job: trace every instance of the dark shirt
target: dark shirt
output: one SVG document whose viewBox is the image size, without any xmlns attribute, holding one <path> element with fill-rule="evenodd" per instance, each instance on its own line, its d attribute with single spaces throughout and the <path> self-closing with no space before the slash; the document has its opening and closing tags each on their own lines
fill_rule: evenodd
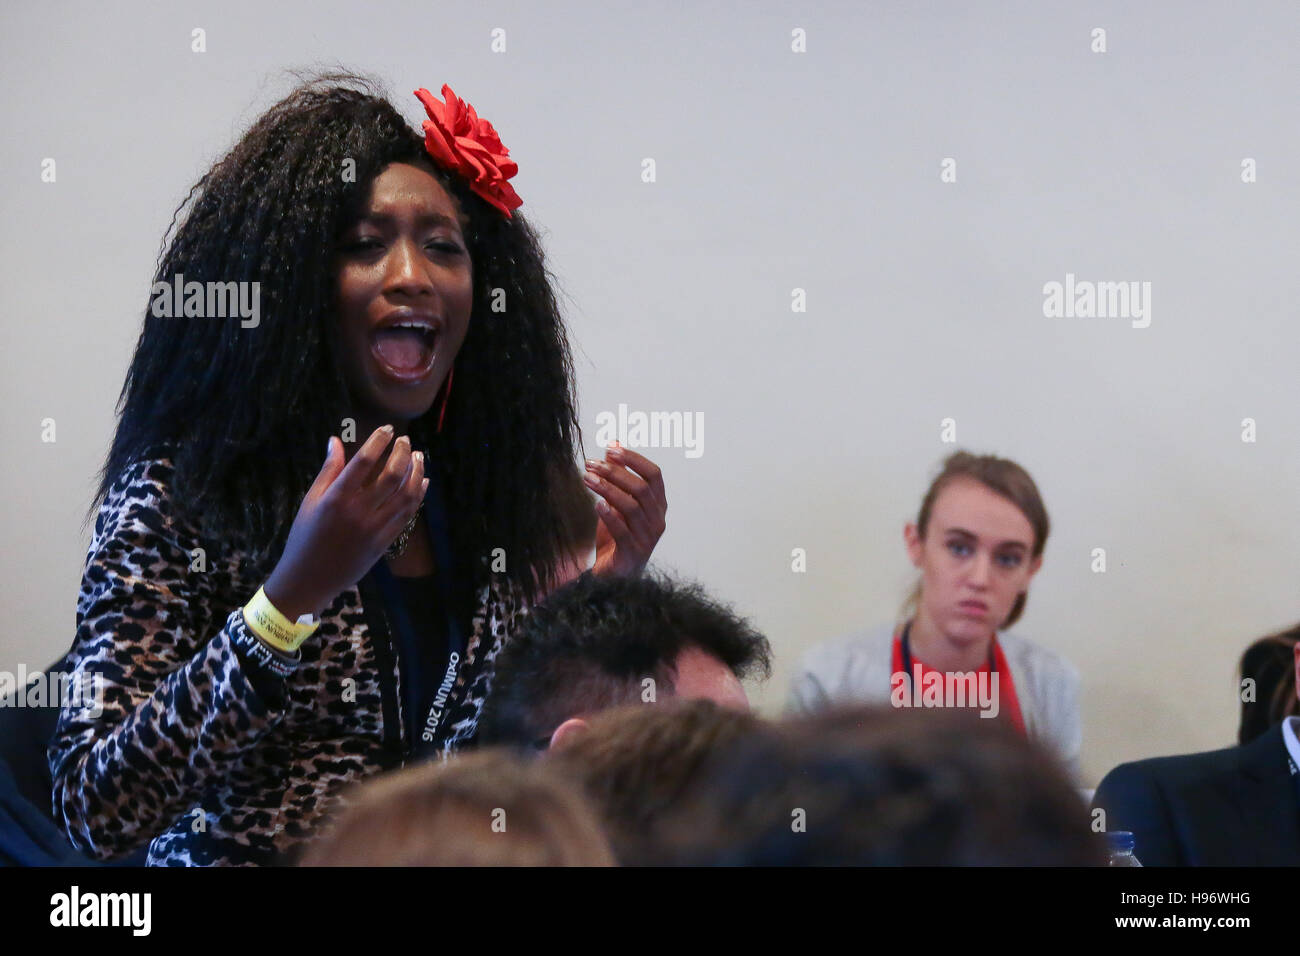
<svg viewBox="0 0 1300 956">
<path fill-rule="evenodd" d="M 446 673 L 448 662 L 448 640 L 446 616 L 433 574 L 416 577 L 396 577 L 416 639 L 414 643 L 399 638 L 399 666 L 402 679 L 404 712 L 409 740 L 413 742 L 419 740 L 431 704 Z"/>
</svg>

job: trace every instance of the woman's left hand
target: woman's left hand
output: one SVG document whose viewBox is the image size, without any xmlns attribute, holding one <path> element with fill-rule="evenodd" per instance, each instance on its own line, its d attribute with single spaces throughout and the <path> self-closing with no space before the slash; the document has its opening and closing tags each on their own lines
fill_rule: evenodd
<svg viewBox="0 0 1300 956">
<path fill-rule="evenodd" d="M 664 530 L 667 505 L 662 475 L 658 466 L 643 456 L 616 443 L 608 448 L 605 461 L 587 461 L 584 481 L 599 497 L 596 503 L 598 520 L 594 574 L 634 575 L 643 569 Z"/>
</svg>

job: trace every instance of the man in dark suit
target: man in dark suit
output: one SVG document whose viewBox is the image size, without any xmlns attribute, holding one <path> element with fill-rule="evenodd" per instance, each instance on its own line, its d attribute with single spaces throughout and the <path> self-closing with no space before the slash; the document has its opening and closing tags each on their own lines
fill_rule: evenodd
<svg viewBox="0 0 1300 956">
<path fill-rule="evenodd" d="M 1127 830 L 1134 832 L 1135 855 L 1144 866 L 1217 866 L 1300 865 L 1300 735 L 1300 717 L 1291 716 L 1247 744 L 1210 752 L 1148 759 L 1121 765 L 1110 772 L 1098 787 L 1092 805 L 1105 809 L 1105 828 L 1110 831 Z M 1297 675 L 1300 679 L 1300 647 L 1298 643 L 1294 653 Z"/>
</svg>

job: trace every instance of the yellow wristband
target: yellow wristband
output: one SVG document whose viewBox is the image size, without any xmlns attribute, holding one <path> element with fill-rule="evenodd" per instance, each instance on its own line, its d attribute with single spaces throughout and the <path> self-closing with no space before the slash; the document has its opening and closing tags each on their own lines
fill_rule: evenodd
<svg viewBox="0 0 1300 956">
<path fill-rule="evenodd" d="M 292 622 L 275 608 L 265 594 L 262 586 L 243 610 L 245 620 L 250 629 L 267 644 L 287 654 L 293 654 L 319 626 L 319 621 L 309 614 L 302 615 L 296 623 Z"/>
</svg>

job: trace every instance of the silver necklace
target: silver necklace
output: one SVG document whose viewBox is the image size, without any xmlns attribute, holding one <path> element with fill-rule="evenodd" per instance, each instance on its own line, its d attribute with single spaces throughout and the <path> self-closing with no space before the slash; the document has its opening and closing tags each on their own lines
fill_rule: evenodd
<svg viewBox="0 0 1300 956">
<path fill-rule="evenodd" d="M 399 558 L 405 551 L 423 508 L 423 500 L 415 513 L 385 552 L 385 558 Z"/>
</svg>

